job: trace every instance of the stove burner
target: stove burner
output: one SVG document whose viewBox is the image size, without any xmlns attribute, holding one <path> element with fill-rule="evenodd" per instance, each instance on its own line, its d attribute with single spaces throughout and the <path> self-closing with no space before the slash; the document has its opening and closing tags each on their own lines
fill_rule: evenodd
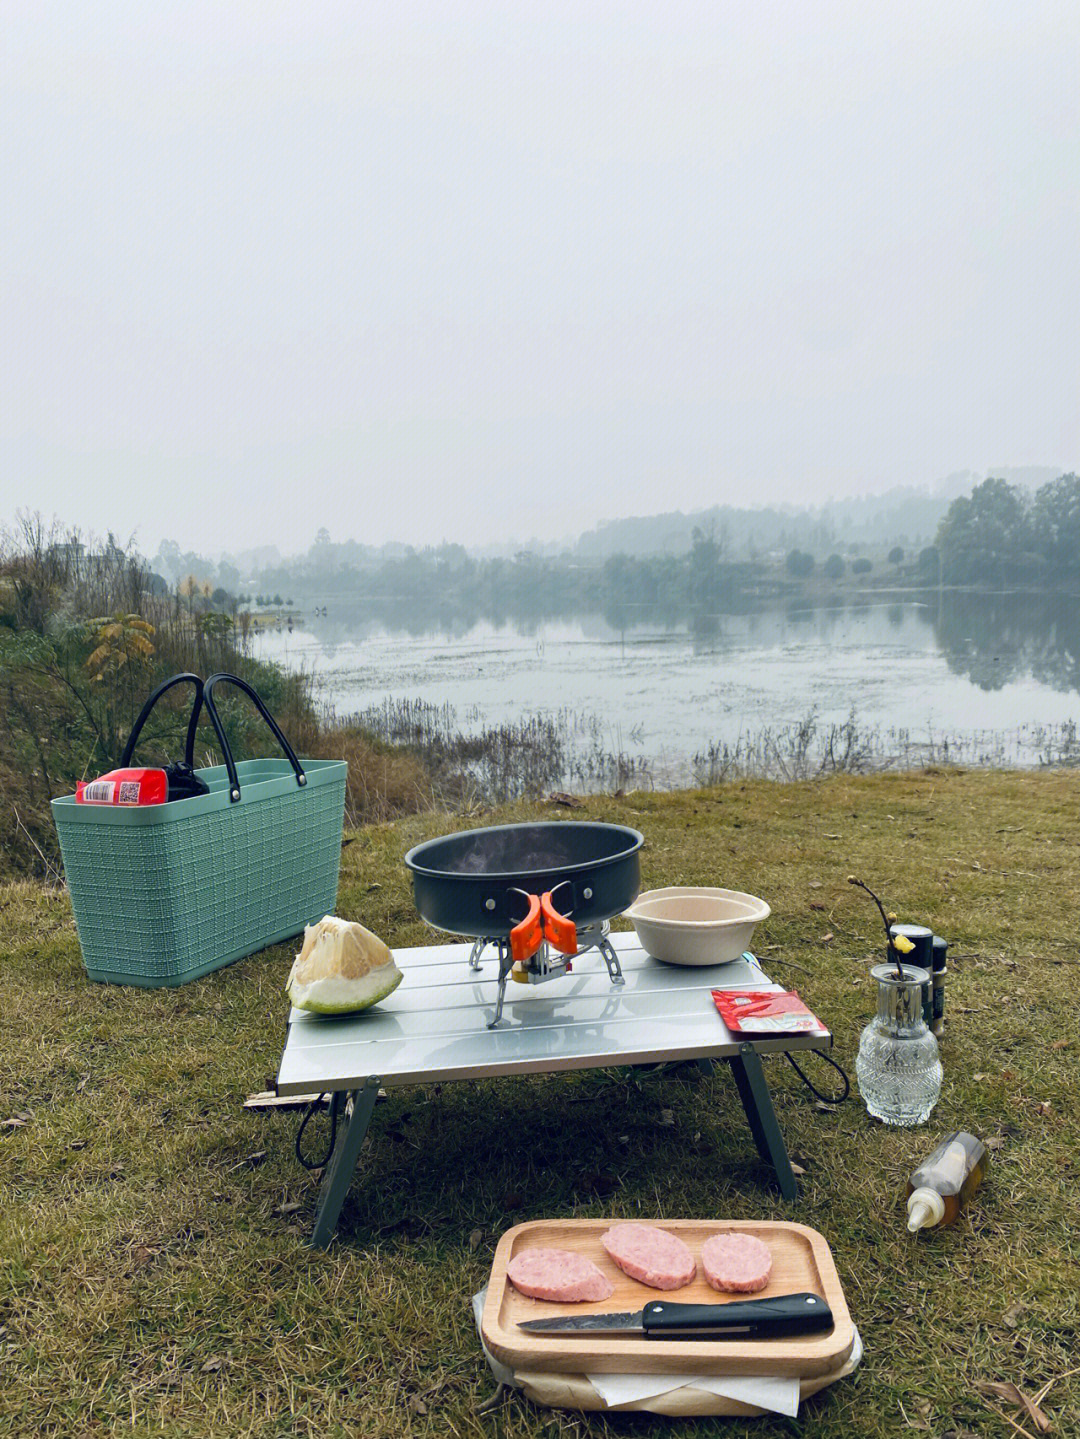
<svg viewBox="0 0 1080 1439">
<path fill-rule="evenodd" d="M 499 961 L 499 985 L 495 1014 L 487 1028 L 494 1028 L 501 1023 L 507 980 L 512 978 L 517 982 L 533 984 L 543 983 L 573 971 L 572 956 L 552 949 L 545 939 L 530 957 L 520 962 L 514 959 L 510 940 L 479 937 L 474 941 L 468 962 L 471 969 L 479 972 L 484 951 L 489 944 L 495 948 Z M 612 985 L 617 987 L 626 984 L 618 956 L 608 937 L 610 925 L 604 921 L 591 925 L 577 927 L 577 954 L 596 948 L 605 960 Z"/>
</svg>

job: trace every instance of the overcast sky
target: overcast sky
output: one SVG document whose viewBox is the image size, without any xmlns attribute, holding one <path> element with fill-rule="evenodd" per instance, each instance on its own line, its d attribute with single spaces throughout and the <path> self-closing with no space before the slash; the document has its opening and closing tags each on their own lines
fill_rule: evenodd
<svg viewBox="0 0 1080 1439">
<path fill-rule="evenodd" d="M 0 108 L 3 369 L 0 420 L 0 522 L 24 506 L 98 532 L 135 533 L 151 555 L 164 535 L 206 552 L 274 542 L 285 552 L 306 548 L 321 525 L 336 539 L 478 542 L 574 534 L 608 516 L 729 503 L 793 502 L 933 481 L 955 470 L 1050 464 L 1080 470 L 1080 7 L 1076 0 L 879 4 L 859 0 L 438 3 L 369 0 L 3 0 Z"/>
</svg>

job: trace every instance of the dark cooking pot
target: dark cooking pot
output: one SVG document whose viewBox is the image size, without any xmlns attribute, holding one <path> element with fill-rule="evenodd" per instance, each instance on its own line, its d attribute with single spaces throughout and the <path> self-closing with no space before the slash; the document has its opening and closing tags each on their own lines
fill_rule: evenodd
<svg viewBox="0 0 1080 1439">
<path fill-rule="evenodd" d="M 576 953 L 575 928 L 606 921 L 631 905 L 640 888 L 639 854 L 644 837 L 632 828 L 595 822 L 564 821 L 487 827 L 441 837 L 416 846 L 406 854 L 404 863 L 412 871 L 415 905 L 421 916 L 435 928 L 466 937 L 510 940 L 515 958 L 527 958 L 545 938 L 565 953 Z"/>
</svg>

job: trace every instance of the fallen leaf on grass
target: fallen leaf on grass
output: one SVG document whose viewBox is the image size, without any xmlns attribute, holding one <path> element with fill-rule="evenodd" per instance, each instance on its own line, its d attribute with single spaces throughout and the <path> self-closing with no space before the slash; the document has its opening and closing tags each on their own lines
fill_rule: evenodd
<svg viewBox="0 0 1080 1439">
<path fill-rule="evenodd" d="M 211 1356 L 202 1365 L 200 1369 L 200 1373 L 208 1373 L 220 1371 L 225 1361 L 221 1356 Z"/>
<path fill-rule="evenodd" d="M 1005 1311 L 1002 1317 L 1003 1323 L 1010 1328 L 1016 1328 L 1018 1323 L 1019 1316 L 1026 1306 L 1023 1302 L 1018 1301 Z"/>
<path fill-rule="evenodd" d="M 828 908 L 825 903 L 818 901 L 811 901 L 809 904 L 809 908 L 813 911 L 824 911 Z"/>
<path fill-rule="evenodd" d="M 481 1243 L 483 1237 L 483 1233 L 481 1229 L 474 1229 L 470 1234 L 468 1240 L 468 1246 L 470 1251 L 475 1251 Z"/>
<path fill-rule="evenodd" d="M 814 1106 L 816 1110 L 832 1114 L 836 1114 L 836 1106 L 828 1104 L 823 1101 L 816 1101 Z"/>
<path fill-rule="evenodd" d="M 302 1209 L 303 1205 L 297 1201 L 288 1201 L 277 1206 L 271 1211 L 274 1216 L 282 1217 L 290 1215 Z"/>
<path fill-rule="evenodd" d="M 823 888 L 823 882 L 815 880 L 816 881 L 809 881 L 808 888 L 816 890 Z"/>
<path fill-rule="evenodd" d="M 899 1404 L 900 1411 L 904 1418 L 907 1427 L 919 1431 L 929 1431 L 930 1426 L 926 1419 L 921 1417 L 911 1417 L 906 1411 L 902 1403 Z"/>
<path fill-rule="evenodd" d="M 1051 1427 L 1051 1420 L 1032 1399 L 1027 1396 L 1012 1382 L 979 1381 L 974 1386 L 981 1395 L 1000 1398 L 1006 1402 L 1024 1410 L 1041 1432 L 1047 1432 Z"/>
<path fill-rule="evenodd" d="M 1051 1049 L 1056 1051 L 1064 1049 L 1070 1046 L 1073 1042 L 1069 1037 L 1052 1042 L 1050 1046 Z"/>
<path fill-rule="evenodd" d="M 1050 1115 L 1052 1108 L 1052 1104 L 1048 1101 L 1038 1102 L 1032 1100 L 1032 1106 L 1035 1112 L 1041 1115 Z"/>
<path fill-rule="evenodd" d="M 415 1394 L 409 1401 L 409 1407 L 412 1412 L 420 1416 L 425 1416 L 428 1412 L 428 1407 L 424 1400 Z"/>
<path fill-rule="evenodd" d="M 986 1148 L 992 1152 L 997 1152 L 1004 1148 L 1007 1140 L 1002 1136 L 994 1136 L 985 1141 Z"/>
<path fill-rule="evenodd" d="M 32 1115 L 28 1112 L 20 1112 L 5 1120 L 0 1124 L 0 1128 L 9 1128 L 13 1129 L 23 1127 L 32 1119 Z"/>
<path fill-rule="evenodd" d="M 805 1176 L 807 1172 L 806 1168 L 796 1163 L 792 1162 L 790 1166 L 793 1174 L 797 1177 Z"/>
<path fill-rule="evenodd" d="M 662 1127 L 675 1127 L 675 1115 L 673 1110 L 665 1108 L 661 1110 L 657 1123 Z"/>
<path fill-rule="evenodd" d="M 828 943 L 834 940 L 835 936 L 833 932 L 828 932 L 820 937 L 820 942 L 824 943 Z"/>
</svg>

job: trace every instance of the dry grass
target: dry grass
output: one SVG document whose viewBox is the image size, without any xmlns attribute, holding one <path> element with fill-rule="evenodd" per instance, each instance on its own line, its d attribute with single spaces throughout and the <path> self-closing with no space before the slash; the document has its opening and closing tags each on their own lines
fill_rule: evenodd
<svg viewBox="0 0 1080 1439">
<path fill-rule="evenodd" d="M 322 1253 L 305 1247 L 317 1186 L 292 1157 L 295 1115 L 245 1113 L 241 1102 L 274 1072 L 284 1036 L 286 945 L 176 991 L 135 991 L 86 983 L 65 896 L 24 882 L 0 888 L 6 1028 L 0 1076 L 0 1143 L 0 1434 L 224 1436 L 462 1436 L 808 1435 L 817 1439 L 951 1433 L 1008 1439 L 1032 1420 L 974 1388 L 982 1380 L 1012 1380 L 1031 1396 L 1051 1383 L 1043 1405 L 1058 1436 L 1080 1433 L 1079 1349 L 1080 1223 L 1076 921 L 1080 888 L 1075 776 L 941 772 L 785 785 L 749 781 L 706 792 L 593 799 L 578 815 L 630 822 L 645 832 L 644 882 L 720 882 L 764 894 L 774 910 L 758 946 L 774 974 L 797 986 L 835 1030 L 837 1055 L 849 1068 L 872 1000 L 866 969 L 881 947 L 871 903 L 844 883 L 849 871 L 867 878 L 906 919 L 925 921 L 952 940 L 945 1091 L 928 1127 L 910 1133 L 872 1123 L 856 1098 L 835 1112 L 820 1110 L 781 1060 L 767 1066 L 788 1147 L 807 1171 L 795 1207 L 768 1188 L 727 1076 L 697 1083 L 663 1071 L 616 1071 L 396 1091 L 379 1108 L 334 1248 Z M 525 1217 L 573 1215 L 798 1217 L 829 1239 L 867 1352 L 860 1371 L 806 1406 L 799 1425 L 558 1415 L 514 1398 L 494 1416 L 475 1413 L 491 1390 L 466 1301 L 484 1281 L 498 1234 Z M 356 833 L 344 850 L 339 912 L 362 919 L 397 946 L 432 940 L 414 913 L 400 856 L 410 844 L 457 822 L 420 814 Z M 904 1231 L 898 1195 L 917 1158 L 948 1128 L 963 1126 L 1001 1141 L 987 1187 L 956 1229 L 913 1239 Z M 524 804 L 499 816 L 519 818 L 538 811 Z"/>
<path fill-rule="evenodd" d="M 436 806 L 431 777 L 422 759 L 406 750 L 380 741 L 355 725 L 331 721 L 317 722 L 312 718 L 294 746 L 302 754 L 315 758 L 345 760 L 348 764 L 346 791 L 346 824 L 353 827 L 432 809 Z"/>
</svg>

